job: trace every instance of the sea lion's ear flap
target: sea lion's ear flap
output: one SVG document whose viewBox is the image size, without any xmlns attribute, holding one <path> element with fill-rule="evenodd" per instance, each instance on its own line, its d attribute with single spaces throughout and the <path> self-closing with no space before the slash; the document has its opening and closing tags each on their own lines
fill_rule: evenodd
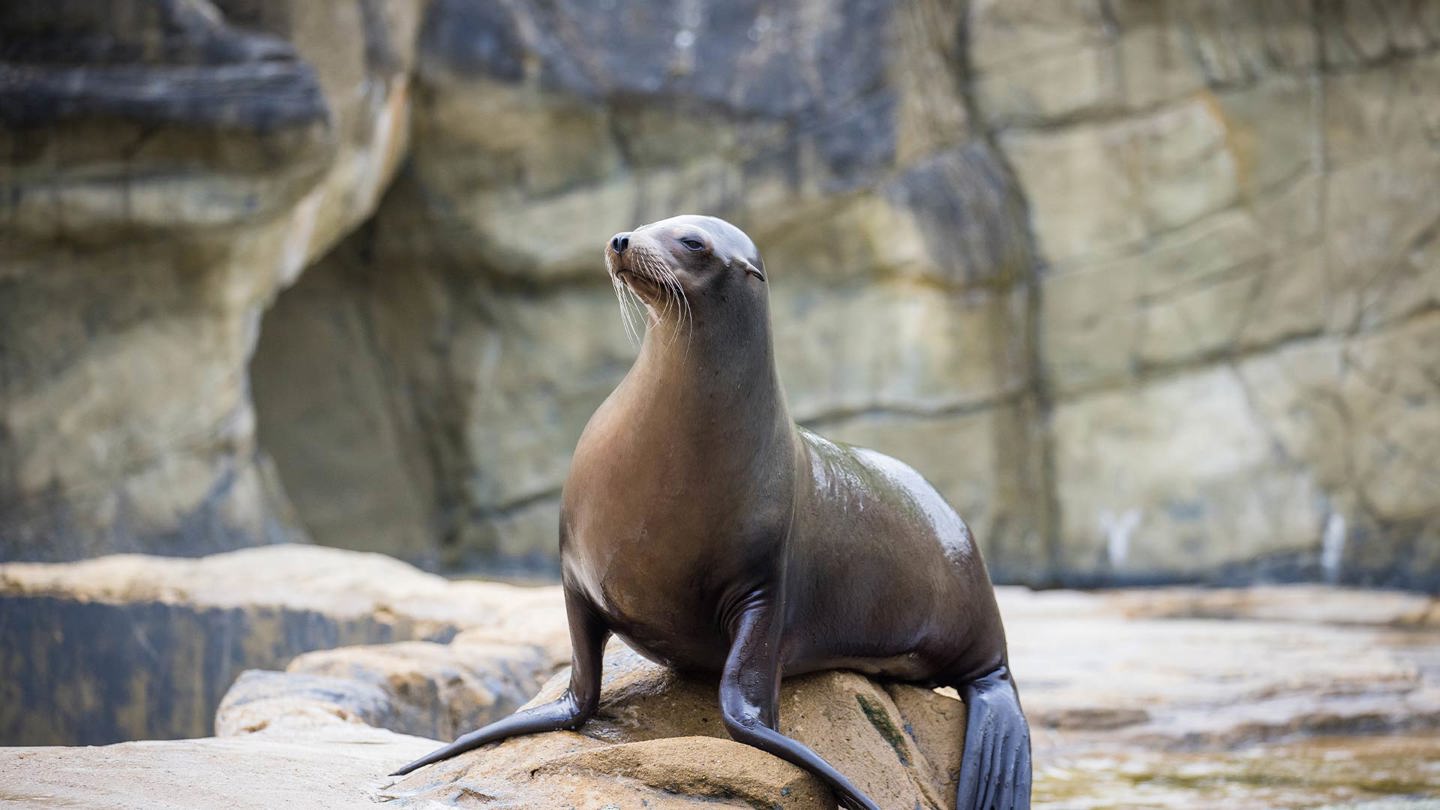
<svg viewBox="0 0 1440 810">
<path fill-rule="evenodd" d="M 738 256 L 735 260 L 746 273 L 754 276 L 762 281 L 766 281 L 766 277 L 762 271 L 752 264 L 746 259 Z"/>
</svg>

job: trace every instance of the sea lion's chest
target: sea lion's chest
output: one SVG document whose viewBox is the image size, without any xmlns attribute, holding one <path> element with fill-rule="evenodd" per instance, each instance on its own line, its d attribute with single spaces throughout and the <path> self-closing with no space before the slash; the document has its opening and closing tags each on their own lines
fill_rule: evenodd
<svg viewBox="0 0 1440 810">
<path fill-rule="evenodd" d="M 732 419 L 734 412 L 699 401 L 666 402 L 663 390 L 637 390 L 623 384 L 595 414 L 578 443 L 563 495 L 562 560 L 566 577 L 606 619 L 609 626 L 646 655 L 677 667 L 711 669 L 721 662 L 729 643 L 727 625 L 736 604 L 772 578 L 780 565 L 779 547 L 789 515 L 790 425 L 757 429 L 751 419 Z"/>
<path fill-rule="evenodd" d="M 614 632 L 647 657 L 678 669 L 713 670 L 721 666 L 729 642 L 723 625 L 731 590 L 723 561 L 708 564 L 696 550 L 697 540 L 658 532 L 648 525 L 607 526 L 608 532 L 580 521 L 563 554 L 567 577 L 579 587 Z"/>
</svg>

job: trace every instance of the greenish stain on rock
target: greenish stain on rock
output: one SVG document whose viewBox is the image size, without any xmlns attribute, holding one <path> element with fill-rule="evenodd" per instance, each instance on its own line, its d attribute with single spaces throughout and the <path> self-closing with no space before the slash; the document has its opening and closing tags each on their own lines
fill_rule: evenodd
<svg viewBox="0 0 1440 810">
<path fill-rule="evenodd" d="M 862 711 L 870 723 L 883 737 L 896 753 L 901 764 L 908 767 L 911 763 L 905 748 L 903 735 L 882 707 L 863 695 L 857 695 L 856 699 Z"/>
</svg>

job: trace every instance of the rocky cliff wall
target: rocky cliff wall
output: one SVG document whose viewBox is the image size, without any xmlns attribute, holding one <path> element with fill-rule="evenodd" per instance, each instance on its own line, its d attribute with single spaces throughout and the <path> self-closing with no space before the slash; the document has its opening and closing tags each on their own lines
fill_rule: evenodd
<svg viewBox="0 0 1440 810">
<path fill-rule="evenodd" d="M 133 547 L 189 552 L 284 534 L 284 495 L 312 538 L 445 566 L 543 569 L 552 563 L 559 487 L 579 428 L 633 358 L 597 254 L 608 234 L 679 211 L 715 212 L 752 232 L 771 267 L 777 355 L 795 416 L 825 433 L 904 457 L 932 479 L 971 521 L 998 578 L 1035 583 L 1290 576 L 1431 586 L 1440 576 L 1440 266 L 1434 241 L 1440 217 L 1440 14 L 1432 4 L 807 0 L 803 3 L 379 2 L 135 3 L 123 6 L 143 48 L 91 33 L 84 14 L 63 4 L 18 4 L 4 24 L 43 29 L 71 55 L 84 42 L 85 90 L 61 105 L 6 105 L 5 238 L 0 500 L 6 556 L 59 558 Z M 7 45 L 5 58 L 12 100 L 73 87 L 74 57 Z M 134 74 L 223 82 L 173 109 L 127 96 Z M 201 192 L 145 194 L 147 184 L 176 175 Z M 239 76 L 279 83 L 240 93 L 222 84 Z M 246 44 L 213 56 L 213 29 Z M 151 146 L 123 146 L 125 126 L 150 133 Z M 200 15 L 203 37 L 163 15 Z M 184 33 L 202 44 L 159 48 Z M 81 111 L 52 121 L 35 110 Z M 257 329 L 258 312 L 288 283 Z"/>
<path fill-rule="evenodd" d="M 0 558 L 61 560 L 126 549 L 188 555 L 289 538 L 296 530 L 256 448 L 248 368 L 265 303 L 370 212 L 403 153 L 409 119 L 408 86 L 419 4 L 244 2 L 130 0 L 102 3 L 17 0 L 0 9 L 0 376 Z"/>
</svg>

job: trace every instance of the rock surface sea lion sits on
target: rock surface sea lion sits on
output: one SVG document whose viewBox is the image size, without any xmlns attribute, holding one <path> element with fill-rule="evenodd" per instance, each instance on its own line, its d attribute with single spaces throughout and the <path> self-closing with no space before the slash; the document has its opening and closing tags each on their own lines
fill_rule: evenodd
<svg viewBox="0 0 1440 810">
<path fill-rule="evenodd" d="M 495 722 L 399 770 L 397 776 L 488 743 L 523 734 L 580 727 L 599 704 L 602 654 L 610 634 L 617 634 L 642 655 L 683 672 L 719 674 L 721 718 L 732 737 L 804 768 L 828 784 L 842 806 L 878 810 L 877 805 L 813 750 L 776 731 L 781 678 L 820 670 L 849 668 L 872 676 L 960 690 L 968 711 L 957 808 L 1029 808 L 1031 775 L 1029 732 L 1008 667 L 1005 636 L 991 582 L 968 527 L 935 489 L 908 465 L 879 453 L 832 442 L 793 424 L 775 368 L 765 265 L 749 236 L 722 219 L 681 215 L 613 236 L 605 250 L 606 265 L 631 325 L 629 304 L 638 304 L 646 330 L 636 364 L 588 422 L 578 444 L 563 495 L 559 537 L 563 588 L 573 650 L 570 688 L 558 699 Z"/>
</svg>

